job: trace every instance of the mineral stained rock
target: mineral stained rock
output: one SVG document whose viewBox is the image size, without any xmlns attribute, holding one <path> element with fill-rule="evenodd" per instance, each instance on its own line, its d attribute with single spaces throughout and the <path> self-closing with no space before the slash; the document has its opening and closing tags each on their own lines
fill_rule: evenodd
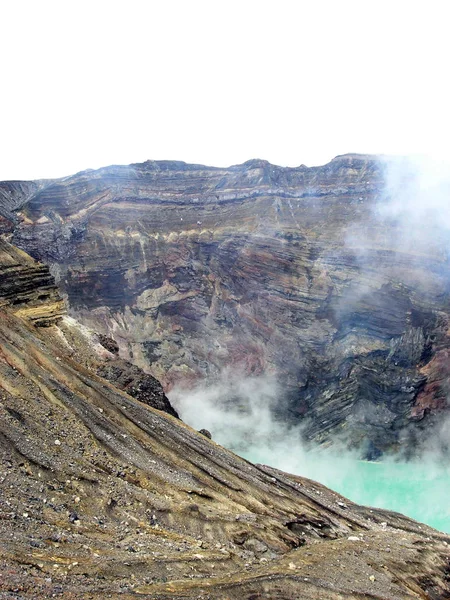
<svg viewBox="0 0 450 600">
<path fill-rule="evenodd" d="M 427 245 L 401 245 L 404 233 L 398 220 L 383 218 L 376 212 L 385 194 L 384 165 L 376 156 L 343 155 L 320 167 L 280 168 L 260 159 L 224 169 L 167 161 L 104 168 L 49 182 L 0 184 L 3 218 L 12 223 L 14 243 L 50 266 L 75 318 L 99 333 L 115 340 L 123 357 L 158 378 L 169 391 L 175 384 L 190 385 L 202 379 L 214 380 L 226 367 L 243 375 L 274 374 L 282 386 L 279 410 L 290 422 L 303 422 L 306 438 L 325 443 L 337 435 L 351 446 L 364 446 L 369 457 L 405 444 L 408 439 L 417 444 L 447 409 L 445 358 L 449 350 L 448 322 L 449 306 L 448 254 L 437 238 Z"/>
<path fill-rule="evenodd" d="M 11 275 L 0 280 L 0 596 L 4 598 L 91 598 L 208 599 L 295 598 L 332 600 L 369 598 L 378 599 L 450 598 L 449 537 L 396 513 L 358 506 L 314 482 L 245 461 L 163 411 L 157 410 L 97 375 L 103 360 L 107 371 L 115 359 L 115 346 L 66 315 L 46 268 L 2 240 L 0 250 L 0 266 Z M 11 294 L 11 281 L 15 281 L 15 294 Z"/>
</svg>

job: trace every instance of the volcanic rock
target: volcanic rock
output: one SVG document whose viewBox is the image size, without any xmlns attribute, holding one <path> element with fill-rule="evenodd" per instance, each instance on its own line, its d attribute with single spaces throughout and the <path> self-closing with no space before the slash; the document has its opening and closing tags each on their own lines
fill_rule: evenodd
<svg viewBox="0 0 450 600">
<path fill-rule="evenodd" d="M 314 482 L 241 459 L 172 416 L 136 399 L 97 374 L 101 360 L 114 361 L 114 354 L 95 342 L 95 335 L 63 312 L 56 288 L 51 288 L 47 269 L 2 240 L 0 263 L 11 275 L 0 279 L 0 596 L 6 598 L 139 598 L 272 598 L 377 599 L 450 598 L 449 537 L 396 513 L 358 506 Z M 15 281 L 15 296 L 11 292 L 11 280 Z"/>
<path fill-rule="evenodd" d="M 406 444 L 406 438 L 420 443 L 420 431 L 429 431 L 448 409 L 445 399 L 446 378 L 440 358 L 448 351 L 449 284 L 447 252 L 437 238 L 433 243 L 404 245 L 402 224 L 377 213 L 386 195 L 384 163 L 376 157 L 345 154 L 320 167 L 280 168 L 260 159 L 224 169 L 167 161 L 149 161 L 124 167 L 114 166 L 42 183 L 7 182 L 1 185 L 4 217 L 14 223 L 13 242 L 50 267 L 74 317 L 102 335 L 115 340 L 121 356 L 161 380 L 166 390 L 220 377 L 224 369 L 235 370 L 239 376 L 273 374 L 281 384 L 278 413 L 291 423 L 302 423 L 305 438 L 326 443 L 338 435 L 371 458 Z"/>
</svg>

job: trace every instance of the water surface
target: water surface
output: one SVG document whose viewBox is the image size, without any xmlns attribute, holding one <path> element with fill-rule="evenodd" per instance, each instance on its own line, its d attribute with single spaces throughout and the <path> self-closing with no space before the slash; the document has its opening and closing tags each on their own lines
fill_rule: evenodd
<svg viewBox="0 0 450 600">
<path fill-rule="evenodd" d="M 450 467 L 442 463 L 436 463 L 430 458 L 413 462 L 374 462 L 362 461 L 349 457 L 335 457 L 330 451 L 303 453 L 297 461 L 295 456 L 287 455 L 283 458 L 279 453 L 272 454 L 269 448 L 250 449 L 238 452 L 252 462 L 264 463 L 320 482 L 357 503 L 397 511 L 442 531 L 450 533 Z"/>
<path fill-rule="evenodd" d="M 450 532 L 450 464 L 442 459 L 442 453 L 428 451 L 425 458 L 408 463 L 385 460 L 381 462 L 367 462 L 359 460 L 337 443 L 328 449 L 307 450 L 303 442 L 300 428 L 288 427 L 285 423 L 274 420 L 272 408 L 278 404 L 279 390 L 275 381 L 267 377 L 252 378 L 225 378 L 215 385 L 201 386 L 192 390 L 172 390 L 170 398 L 183 420 L 197 429 L 205 428 L 211 431 L 215 441 L 253 462 L 267 464 L 284 471 L 313 479 L 338 492 L 356 503 L 397 511 L 445 532 Z"/>
</svg>

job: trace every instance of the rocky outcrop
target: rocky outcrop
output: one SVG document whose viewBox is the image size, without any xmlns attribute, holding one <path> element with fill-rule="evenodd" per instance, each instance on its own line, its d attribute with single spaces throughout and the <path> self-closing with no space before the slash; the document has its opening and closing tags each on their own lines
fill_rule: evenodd
<svg viewBox="0 0 450 600">
<path fill-rule="evenodd" d="M 117 387 L 133 397 L 144 403 L 157 409 L 162 410 L 175 417 L 179 418 L 178 414 L 172 406 L 164 393 L 162 386 L 155 378 L 150 375 L 145 373 L 139 368 L 125 360 L 117 359 L 100 365 L 97 369 L 97 374 L 111 382 Z"/>
<path fill-rule="evenodd" d="M 426 367 L 434 357 L 448 349 L 449 278 L 447 252 L 436 237 L 434 243 L 405 245 L 401 222 L 378 213 L 385 196 L 384 166 L 376 157 L 345 155 L 322 167 L 279 168 L 259 159 L 225 169 L 165 161 L 101 169 L 50 182 L 20 204 L 21 223 L 14 230 L 14 242 L 51 266 L 63 294 L 67 295 L 73 316 L 102 334 L 115 339 L 122 357 L 158 377 L 168 391 L 176 384 L 191 385 L 200 380 L 215 380 L 225 367 L 243 375 L 276 374 L 282 387 L 278 411 L 291 422 L 302 422 L 307 438 L 326 443 L 337 434 L 372 458 L 403 443 L 406 429 L 426 430 L 446 410 L 444 377 L 434 377 L 435 385 L 426 385 L 433 369 Z"/>
<path fill-rule="evenodd" d="M 140 401 L 174 416 L 178 416 L 163 391 L 161 384 L 154 378 L 137 367 L 119 358 L 114 341 L 82 328 L 75 338 L 68 325 L 71 321 L 64 318 L 66 314 L 66 308 L 47 266 L 37 262 L 24 252 L 0 238 L 0 310 L 26 320 L 39 327 L 49 327 L 56 324 L 65 335 L 71 337 L 74 347 L 71 352 L 76 353 L 82 331 L 87 339 L 82 343 L 83 349 L 79 360 L 90 370 L 115 383 L 115 385 Z M 86 345 L 93 349 L 86 354 Z M 107 351 L 102 352 L 101 348 Z"/>
<path fill-rule="evenodd" d="M 41 189 L 46 186 L 49 182 L 45 181 L 32 182 L 14 181 L 3 182 L 0 186 L 0 234 L 11 233 L 19 220 L 16 211 L 22 206 Z"/>
<path fill-rule="evenodd" d="M 47 326 L 59 320 L 65 310 L 64 305 L 53 278 L 50 273 L 48 266 L 38 263 L 22 251 L 0 238 L 0 309 L 6 306 L 18 316 L 24 317 L 41 326 Z"/>
<path fill-rule="evenodd" d="M 22 278 L 26 288 L 19 309 L 3 295 L 4 286 L 0 285 L 0 555 L 0 596 L 7 598 L 165 598 L 249 598 L 361 599 L 450 598 L 449 537 L 396 513 L 358 506 L 316 483 L 260 465 L 252 465 L 171 416 L 139 401 L 95 373 L 103 360 L 113 364 L 115 345 L 64 316 L 40 328 L 24 309 L 39 296 L 39 284 L 31 295 L 29 279 Z M 23 253 L 3 243 L 0 264 L 15 262 L 16 273 L 42 268 Z M 48 281 L 43 279 L 42 292 L 48 294 Z"/>
</svg>

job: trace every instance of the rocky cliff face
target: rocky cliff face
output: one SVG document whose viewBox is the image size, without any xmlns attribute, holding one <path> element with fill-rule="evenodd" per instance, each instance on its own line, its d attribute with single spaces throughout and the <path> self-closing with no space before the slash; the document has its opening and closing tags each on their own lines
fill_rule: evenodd
<svg viewBox="0 0 450 600">
<path fill-rule="evenodd" d="M 7 276 L 0 279 L 0 594 L 3 598 L 106 598 L 249 598 L 361 599 L 450 598 L 449 537 L 395 513 L 357 506 L 316 483 L 243 460 L 187 426 L 178 419 L 148 405 L 148 397 L 132 396 L 98 375 L 99 371 L 124 387 L 127 377 L 113 341 L 90 331 L 64 314 L 60 298 L 48 275 L 47 269 L 4 241 L 0 245 L 0 267 Z"/>
<path fill-rule="evenodd" d="M 122 357 L 151 372 L 170 390 L 173 385 L 215 379 L 226 366 L 241 375 L 276 374 L 281 384 L 279 411 L 292 421 L 305 423 L 307 438 L 325 442 L 338 434 L 371 456 L 420 437 L 420 432 L 447 409 L 445 360 L 448 350 L 448 254 L 438 239 L 428 245 L 405 246 L 400 222 L 376 214 L 385 197 L 384 165 L 375 157 L 346 155 L 322 167 L 280 168 L 258 159 L 225 170 L 175 162 L 150 162 L 126 167 L 109 167 L 42 184 L 3 183 L 14 202 L 8 204 L 19 223 L 14 226 L 13 241 L 50 266 L 63 294 L 67 295 L 73 316 L 117 342 Z"/>
<path fill-rule="evenodd" d="M 82 343 L 83 350 L 77 360 L 95 373 L 114 383 L 118 388 L 123 390 L 140 401 L 178 417 L 164 393 L 161 385 L 157 380 L 134 365 L 117 357 L 118 348 L 113 340 L 82 327 L 66 316 L 66 307 L 48 267 L 35 261 L 32 257 L 0 238 L 0 310 L 5 318 L 12 315 L 37 327 L 46 327 L 57 326 L 57 332 L 65 339 L 67 347 L 71 348 L 68 337 L 75 324 L 74 345 L 70 353 L 75 356 L 82 331 L 85 338 Z M 10 343 L 14 344 L 13 338 Z"/>
<path fill-rule="evenodd" d="M 65 310 L 64 304 L 47 266 L 39 264 L 28 255 L 8 243 L 0 237 L 0 308 L 7 307 L 16 315 L 24 317 L 41 326 L 48 326 L 60 319 Z"/>
</svg>

